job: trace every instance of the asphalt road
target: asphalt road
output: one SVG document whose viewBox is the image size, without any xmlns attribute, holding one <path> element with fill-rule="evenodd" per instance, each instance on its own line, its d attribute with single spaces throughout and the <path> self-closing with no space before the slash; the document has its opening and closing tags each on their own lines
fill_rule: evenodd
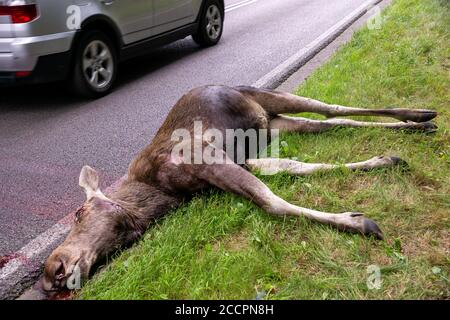
<svg viewBox="0 0 450 320">
<path fill-rule="evenodd" d="M 61 84 L 56 84 L 0 90 L 0 256 L 15 252 L 83 202 L 85 197 L 78 186 L 78 176 L 82 165 L 89 164 L 101 173 L 101 186 L 106 187 L 124 174 L 130 161 L 151 140 L 173 104 L 187 91 L 194 87 L 207 84 L 250 85 L 319 36 L 338 21 L 362 4 L 364 0 L 260 0 L 227 12 L 223 37 L 218 47 L 199 49 L 189 37 L 157 50 L 153 53 L 122 64 L 116 90 L 107 97 L 93 101 L 83 100 L 66 93 Z M 226 1 L 227 7 L 241 1 Z"/>
</svg>

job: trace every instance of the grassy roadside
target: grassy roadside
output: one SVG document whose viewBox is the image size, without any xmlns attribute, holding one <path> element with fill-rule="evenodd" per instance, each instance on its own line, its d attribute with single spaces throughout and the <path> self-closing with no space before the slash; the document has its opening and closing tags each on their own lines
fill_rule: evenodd
<svg viewBox="0 0 450 320">
<path fill-rule="evenodd" d="M 410 163 L 411 170 L 404 172 L 398 169 L 380 170 L 368 173 L 337 172 L 320 174 L 309 177 L 293 177 L 282 175 L 261 178 L 275 192 L 292 203 L 331 212 L 358 210 L 379 222 L 386 235 L 386 241 L 380 242 L 338 232 L 328 227 L 293 218 L 280 219 L 269 216 L 248 202 L 228 194 L 214 191 L 196 198 L 152 228 L 138 244 L 117 256 L 104 272 L 94 277 L 77 295 L 80 299 L 253 299 L 257 296 L 270 299 L 365 299 L 450 298 L 450 236 L 449 232 L 450 192 L 449 71 L 450 65 L 448 0 L 396 0 L 384 15 L 382 28 L 377 30 L 364 29 L 356 33 L 353 39 L 299 88 L 297 93 L 332 103 L 372 108 L 390 106 L 436 109 L 441 113 L 436 122 L 440 129 L 433 135 L 393 132 L 377 129 L 339 129 L 318 135 L 286 135 L 281 137 L 286 143 L 282 150 L 282 157 L 298 157 L 301 161 L 339 163 L 367 159 L 375 155 L 399 155 Z M 371 264 L 381 267 L 381 289 L 369 290 L 366 283 L 368 278 L 367 269 Z"/>
</svg>

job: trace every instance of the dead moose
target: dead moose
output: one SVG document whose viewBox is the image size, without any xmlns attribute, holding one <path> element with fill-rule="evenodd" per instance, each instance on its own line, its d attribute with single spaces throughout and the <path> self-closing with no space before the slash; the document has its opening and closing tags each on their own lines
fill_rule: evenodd
<svg viewBox="0 0 450 320">
<path fill-rule="evenodd" d="M 270 169 L 276 173 L 282 171 L 297 175 L 311 174 L 316 171 L 335 169 L 336 165 L 303 163 L 287 159 L 270 158 L 252 159 L 250 154 L 245 154 L 246 164 L 239 165 L 228 153 L 225 146 L 216 148 L 215 153 L 228 161 L 221 163 L 195 164 L 185 161 L 185 155 L 174 155 L 172 151 L 176 143 L 171 137 L 174 130 L 183 129 L 193 133 L 194 121 L 202 121 L 203 130 L 214 129 L 224 133 L 228 129 L 267 129 L 268 134 L 272 131 L 319 133 L 337 126 L 352 127 L 376 127 L 425 131 L 434 131 L 437 127 L 429 121 L 437 116 L 436 112 L 428 110 L 400 109 L 375 109 L 353 108 L 328 104 L 286 93 L 249 87 L 204 86 L 194 89 L 182 97 L 172 109 L 150 145 L 140 152 L 129 166 L 127 178 L 118 189 L 107 196 L 99 190 L 99 177 L 95 170 L 87 166 L 83 167 L 78 181 L 88 198 L 76 215 L 72 229 L 65 241 L 50 255 L 45 264 L 43 286 L 44 290 L 55 290 L 64 286 L 74 267 L 78 267 L 82 278 L 87 278 L 93 264 L 121 247 L 139 239 L 153 221 L 181 204 L 194 193 L 210 187 L 216 187 L 239 195 L 251 201 L 268 213 L 279 216 L 302 216 L 321 223 L 330 225 L 344 231 L 354 232 L 382 239 L 382 232 L 375 222 L 358 212 L 330 213 L 295 206 L 278 197 L 264 184 L 248 171 Z M 405 163 L 397 157 L 378 156 L 366 161 L 346 164 L 349 169 L 362 170 L 399 165 Z M 347 119 L 334 119 L 338 116 L 360 116 L 381 116 L 395 118 L 400 122 L 363 122 Z M 322 121 L 282 115 L 304 112 L 318 113 L 329 118 Z M 200 143 L 206 147 L 212 142 L 202 136 Z"/>
</svg>

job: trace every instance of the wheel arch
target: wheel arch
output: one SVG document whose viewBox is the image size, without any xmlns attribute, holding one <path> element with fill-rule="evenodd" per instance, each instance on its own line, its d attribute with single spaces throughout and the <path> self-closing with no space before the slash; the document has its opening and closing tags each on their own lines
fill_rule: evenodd
<svg viewBox="0 0 450 320">
<path fill-rule="evenodd" d="M 75 49 L 81 36 L 84 31 L 91 30 L 98 30 L 103 32 L 110 38 L 114 45 L 118 56 L 124 44 L 122 39 L 120 30 L 114 22 L 108 17 L 104 15 L 100 14 L 96 14 L 85 19 L 81 24 L 80 28 L 76 34 L 73 43 L 73 49 Z"/>
</svg>

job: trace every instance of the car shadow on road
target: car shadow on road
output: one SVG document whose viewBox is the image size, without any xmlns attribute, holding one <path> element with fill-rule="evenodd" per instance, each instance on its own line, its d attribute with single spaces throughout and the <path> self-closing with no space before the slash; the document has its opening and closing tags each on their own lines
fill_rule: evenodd
<svg viewBox="0 0 450 320">
<path fill-rule="evenodd" d="M 120 64 L 120 68 L 115 88 L 117 90 L 152 73 L 169 65 L 175 62 L 186 58 L 194 54 L 200 53 L 203 49 L 194 43 L 192 39 L 189 37 L 184 39 L 163 47 L 155 49 L 149 53 L 126 61 Z"/>
<path fill-rule="evenodd" d="M 6 87 L 0 87 L 0 114 L 11 111 L 62 111 L 66 109 L 72 109 L 84 105 L 92 100 L 84 98 L 72 93 L 66 81 L 53 83 L 21 86 L 5 88 Z M 134 82 L 155 71 L 163 68 L 173 63 L 189 56 L 202 50 L 189 37 L 163 47 L 154 50 L 141 56 L 120 63 L 118 77 L 114 89 L 117 92 L 122 88 Z"/>
<path fill-rule="evenodd" d="M 30 85 L 22 85 L 15 87 L 4 87 L 0 88 L 0 114 L 9 111 L 31 111 L 42 110 L 42 111 L 73 106 L 76 103 L 82 100 L 78 97 L 69 94 L 65 84 L 62 82 L 60 83 L 53 83 Z"/>
</svg>

